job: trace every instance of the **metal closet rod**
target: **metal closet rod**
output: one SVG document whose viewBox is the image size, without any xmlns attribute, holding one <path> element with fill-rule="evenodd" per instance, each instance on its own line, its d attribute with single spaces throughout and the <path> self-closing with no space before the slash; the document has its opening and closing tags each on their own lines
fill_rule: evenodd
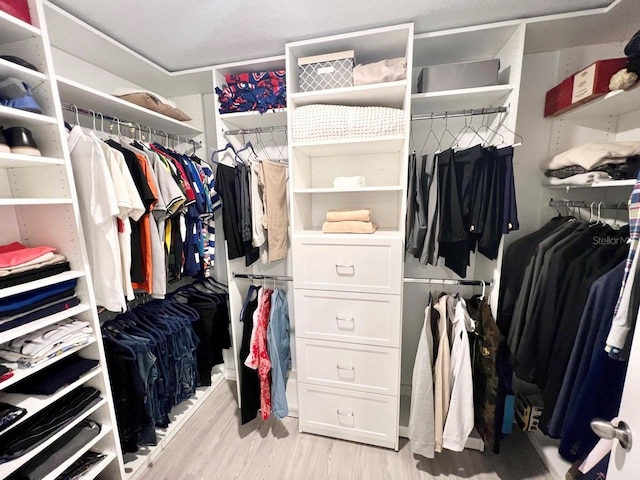
<svg viewBox="0 0 640 480">
<path fill-rule="evenodd" d="M 614 203 L 600 202 L 575 201 L 555 200 L 551 199 L 549 202 L 549 207 L 555 207 L 584 208 L 592 208 L 614 210 L 628 209 L 628 204 L 625 202 Z"/>
<path fill-rule="evenodd" d="M 261 274 L 251 274 L 233 273 L 233 278 L 243 278 L 259 280 L 265 280 L 288 281 L 293 281 L 293 276 L 288 276 Z"/>
<path fill-rule="evenodd" d="M 106 120 L 112 123 L 115 123 L 123 127 L 131 129 L 138 130 L 142 133 L 152 134 L 159 137 L 165 137 L 168 139 L 174 139 L 179 141 L 184 140 L 184 143 L 195 144 L 199 149 L 202 145 L 202 142 L 197 142 L 192 139 L 175 134 L 153 129 L 151 127 L 127 120 L 122 120 L 116 117 L 109 116 L 97 111 L 95 111 L 78 107 L 74 104 L 69 104 L 63 103 L 62 108 L 67 111 L 80 114 L 91 117 L 97 120 L 99 116 L 101 121 Z"/>
<path fill-rule="evenodd" d="M 438 119 L 444 119 L 458 117 L 463 117 L 479 115 L 487 115 L 508 112 L 508 107 L 502 106 L 500 107 L 493 107 L 474 109 L 467 109 L 451 111 L 424 113 L 426 114 L 415 114 L 411 116 L 411 120 L 414 121 Z"/>
<path fill-rule="evenodd" d="M 287 131 L 287 125 L 282 126 L 258 127 L 247 129 L 223 130 L 223 135 L 227 136 L 244 135 L 262 133 L 270 133 L 282 131 Z"/>
<path fill-rule="evenodd" d="M 405 283 L 436 284 L 437 285 L 452 285 L 475 286 L 493 286 L 491 281 L 476 280 L 452 279 L 424 278 L 416 278 L 406 277 L 402 280 Z"/>
</svg>

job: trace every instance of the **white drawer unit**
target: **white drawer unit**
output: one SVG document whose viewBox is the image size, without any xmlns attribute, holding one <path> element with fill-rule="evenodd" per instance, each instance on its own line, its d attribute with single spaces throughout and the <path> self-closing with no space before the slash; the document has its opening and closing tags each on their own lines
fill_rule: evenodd
<svg viewBox="0 0 640 480">
<path fill-rule="evenodd" d="M 318 385 L 322 385 L 388 395 L 398 395 L 399 349 L 391 348 L 361 345 L 318 340 L 298 339 L 298 378 L 300 382 Z"/>
<path fill-rule="evenodd" d="M 294 304 L 296 324 L 296 333 L 297 337 L 348 342 L 389 347 L 399 347 L 402 307 L 399 295 L 385 295 L 296 289 L 294 295 Z"/>
<path fill-rule="evenodd" d="M 397 425 L 398 397 L 365 393 L 327 387 L 299 384 L 300 427 L 302 432 L 312 433 L 389 448 L 395 448 L 397 441 Z"/>
<path fill-rule="evenodd" d="M 303 238 L 297 240 L 298 244 L 297 253 L 294 257 L 294 275 L 298 288 L 393 294 L 400 294 L 402 286 L 402 264 L 398 260 L 402 255 L 402 243 L 400 239 L 380 240 L 376 241 L 372 239 L 366 242 L 358 240 L 354 242 L 346 240 L 328 243 L 327 241 Z"/>
</svg>

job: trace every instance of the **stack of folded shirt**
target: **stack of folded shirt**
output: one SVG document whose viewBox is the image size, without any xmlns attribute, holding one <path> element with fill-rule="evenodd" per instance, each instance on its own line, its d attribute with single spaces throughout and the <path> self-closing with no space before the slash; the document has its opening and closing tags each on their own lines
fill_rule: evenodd
<svg viewBox="0 0 640 480">
<path fill-rule="evenodd" d="M 545 170 L 545 178 L 542 183 L 547 186 L 564 185 L 586 185 L 600 181 L 632 179 L 636 178 L 640 167 L 640 142 L 633 142 L 596 143 L 590 143 L 568 150 L 557 155 L 547 164 L 542 166 Z"/>
<path fill-rule="evenodd" d="M 369 209 L 361 209 L 357 210 L 328 210 L 325 221 L 322 228 L 323 233 L 374 233 L 377 227 L 371 220 L 371 213 Z"/>
<path fill-rule="evenodd" d="M 71 318 L 40 329 L 0 345 L 0 357 L 11 363 L 16 363 L 21 366 L 30 367 L 40 364 L 71 349 L 88 343 L 91 339 L 92 330 L 89 323 Z"/>
<path fill-rule="evenodd" d="M 258 111 L 263 113 L 271 109 L 286 108 L 286 77 L 284 69 L 278 71 L 246 73 L 225 76 L 227 86 L 222 89 L 215 87 L 220 103 L 219 113 L 223 114 L 228 113 L 252 111 Z"/>
<path fill-rule="evenodd" d="M 0 246 L 0 288 L 5 288 L 36 280 L 71 270 L 70 267 L 64 255 L 55 253 L 55 248 L 45 246 L 33 247 L 27 247 L 18 242 Z"/>
<path fill-rule="evenodd" d="M 44 317 L 58 313 L 76 306 L 81 302 L 75 295 L 77 280 L 74 279 L 27 292 L 0 299 L 0 333 Z"/>
<path fill-rule="evenodd" d="M 361 176 L 354 176 L 352 177 L 336 177 L 333 182 L 334 188 L 344 188 L 342 189 L 351 188 L 358 188 L 366 186 L 365 177 Z"/>
</svg>

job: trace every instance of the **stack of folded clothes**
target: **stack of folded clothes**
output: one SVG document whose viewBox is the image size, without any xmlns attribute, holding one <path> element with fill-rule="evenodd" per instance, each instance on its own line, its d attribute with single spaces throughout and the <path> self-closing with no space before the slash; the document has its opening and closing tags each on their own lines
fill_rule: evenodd
<svg viewBox="0 0 640 480">
<path fill-rule="evenodd" d="M 369 234 L 374 233 L 377 227 L 371 220 L 371 213 L 370 209 L 361 209 L 357 210 L 328 210 L 325 221 L 322 228 L 323 233 L 365 233 Z"/>
<path fill-rule="evenodd" d="M 43 113 L 41 108 L 33 97 L 30 85 L 15 77 L 8 77 L 0 79 L 0 105 L 40 114 Z"/>
<path fill-rule="evenodd" d="M 334 188 L 340 188 L 344 189 L 351 188 L 357 188 L 366 187 L 365 177 L 361 176 L 353 176 L 351 177 L 336 177 L 333 182 Z"/>
<path fill-rule="evenodd" d="M 79 459 L 75 462 L 56 478 L 56 480 L 79 480 L 95 465 L 105 459 L 107 455 L 98 452 L 88 451 Z"/>
<path fill-rule="evenodd" d="M 27 414 L 27 410 L 23 408 L 2 402 L 0 402 L 0 432 L 6 429 L 22 417 Z"/>
<path fill-rule="evenodd" d="M 640 142 L 615 142 L 611 143 L 590 143 L 570 149 L 555 156 L 547 165 L 542 165 L 545 170 L 545 178 L 542 184 L 547 186 L 566 185 L 586 185 L 601 181 L 635 179 L 640 168 Z"/>
<path fill-rule="evenodd" d="M 44 278 L 70 270 L 70 266 L 64 255 L 55 253 L 57 249 L 47 246 L 27 247 L 18 242 L 0 246 L 0 288 L 5 288 Z"/>
<path fill-rule="evenodd" d="M 91 341 L 92 330 L 89 323 L 71 318 L 48 326 L 0 345 L 0 358 L 4 359 L 5 363 L 16 364 L 22 367 L 32 367 L 52 359 L 73 348 L 87 344 Z"/>
<path fill-rule="evenodd" d="M 227 85 L 223 88 L 216 87 L 216 92 L 218 96 L 220 105 L 219 110 L 220 114 L 251 111 L 258 111 L 263 113 L 271 109 L 286 108 L 286 77 L 284 69 L 279 71 L 245 73 L 225 76 Z"/>
</svg>

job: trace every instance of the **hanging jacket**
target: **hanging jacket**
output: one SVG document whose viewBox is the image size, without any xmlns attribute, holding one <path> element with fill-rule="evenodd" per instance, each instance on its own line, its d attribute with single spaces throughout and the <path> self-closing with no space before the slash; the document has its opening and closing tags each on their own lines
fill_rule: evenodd
<svg viewBox="0 0 640 480">
<path fill-rule="evenodd" d="M 443 444 L 443 436 L 444 424 L 447 417 L 450 401 L 450 353 L 448 332 L 447 305 L 447 296 L 443 295 L 436 304 L 434 308 L 438 311 L 439 315 L 438 328 L 439 335 L 438 344 L 438 354 L 435 362 L 434 371 L 434 385 L 435 383 L 434 398 L 435 407 L 434 420 L 435 452 L 441 452 Z"/>
</svg>

